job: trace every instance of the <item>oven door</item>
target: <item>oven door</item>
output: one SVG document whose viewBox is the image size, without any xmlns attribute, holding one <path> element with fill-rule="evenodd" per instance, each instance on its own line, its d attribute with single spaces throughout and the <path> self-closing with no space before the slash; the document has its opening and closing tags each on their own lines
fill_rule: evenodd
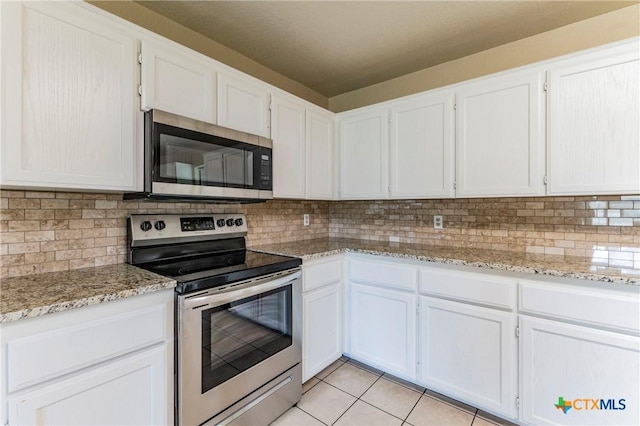
<svg viewBox="0 0 640 426">
<path fill-rule="evenodd" d="M 190 295 L 178 296 L 178 423 L 182 425 L 200 425 L 289 369 L 301 362 L 301 272 L 297 269 L 291 271 Z"/>
</svg>

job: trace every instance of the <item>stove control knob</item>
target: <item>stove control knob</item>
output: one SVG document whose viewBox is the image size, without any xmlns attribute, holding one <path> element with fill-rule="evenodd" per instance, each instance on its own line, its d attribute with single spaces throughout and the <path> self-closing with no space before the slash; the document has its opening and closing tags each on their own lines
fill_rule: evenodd
<svg viewBox="0 0 640 426">
<path fill-rule="evenodd" d="M 235 225 L 238 226 L 242 226 L 243 224 L 243 220 L 242 218 L 239 218 L 235 219 Z"/>
<path fill-rule="evenodd" d="M 223 219 L 218 219 L 216 222 L 217 226 L 220 227 L 224 227 L 225 225 L 225 220 Z"/>
<path fill-rule="evenodd" d="M 160 220 L 155 223 L 154 226 L 156 230 L 161 231 L 164 229 L 165 229 L 166 225 L 164 221 Z"/>
<path fill-rule="evenodd" d="M 143 221 L 140 225 L 141 230 L 145 232 L 151 230 L 152 226 L 151 222 L 149 221 Z"/>
<path fill-rule="evenodd" d="M 228 226 L 233 226 L 234 224 L 234 220 L 232 218 L 228 218 L 230 219 L 227 219 L 226 224 Z"/>
</svg>

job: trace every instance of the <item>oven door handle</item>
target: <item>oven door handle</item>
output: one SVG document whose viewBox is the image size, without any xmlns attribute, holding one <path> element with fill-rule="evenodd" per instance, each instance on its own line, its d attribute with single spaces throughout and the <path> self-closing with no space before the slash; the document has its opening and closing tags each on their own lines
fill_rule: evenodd
<svg viewBox="0 0 640 426">
<path fill-rule="evenodd" d="M 283 287 L 290 284 L 294 280 L 301 278 L 301 272 L 299 269 L 292 272 L 274 277 L 268 277 L 255 280 L 248 280 L 244 282 L 240 282 L 220 289 L 215 289 L 204 295 L 191 297 L 187 296 L 182 300 L 182 306 L 184 310 L 195 309 L 205 309 L 234 301 Z"/>
</svg>

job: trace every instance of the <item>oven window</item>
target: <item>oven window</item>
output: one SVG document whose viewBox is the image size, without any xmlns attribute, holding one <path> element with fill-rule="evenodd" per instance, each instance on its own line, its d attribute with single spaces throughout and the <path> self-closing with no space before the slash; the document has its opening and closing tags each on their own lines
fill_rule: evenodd
<svg viewBox="0 0 640 426">
<path fill-rule="evenodd" d="M 202 394 L 239 374 L 275 354 L 292 345 L 292 285 L 284 287 L 206 310 L 202 312 Z"/>
</svg>

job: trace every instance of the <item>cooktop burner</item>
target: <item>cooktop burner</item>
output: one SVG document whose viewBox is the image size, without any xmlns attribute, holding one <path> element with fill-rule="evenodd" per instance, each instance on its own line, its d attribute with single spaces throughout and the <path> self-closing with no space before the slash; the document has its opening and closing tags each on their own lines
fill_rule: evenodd
<svg viewBox="0 0 640 426">
<path fill-rule="evenodd" d="M 242 214 L 208 215 L 132 215 L 129 219 L 129 263 L 152 272 L 175 279 L 178 283 L 175 291 L 180 294 L 189 293 L 275 273 L 301 266 L 302 260 L 297 258 L 258 252 L 246 249 L 245 236 L 247 231 L 245 218 Z"/>
</svg>

